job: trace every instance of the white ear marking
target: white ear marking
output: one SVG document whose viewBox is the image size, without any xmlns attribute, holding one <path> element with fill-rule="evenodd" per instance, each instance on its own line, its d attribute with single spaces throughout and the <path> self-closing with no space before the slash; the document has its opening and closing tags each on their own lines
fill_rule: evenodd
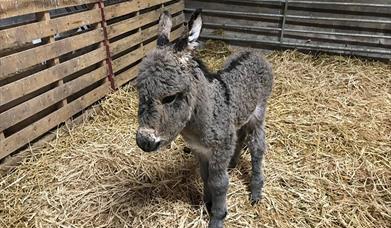
<svg viewBox="0 0 391 228">
<path fill-rule="evenodd" d="M 189 38 L 188 36 L 189 43 L 196 41 L 199 38 L 202 26 L 202 19 L 200 15 L 194 20 L 193 25 L 190 32 L 189 33 Z"/>
</svg>

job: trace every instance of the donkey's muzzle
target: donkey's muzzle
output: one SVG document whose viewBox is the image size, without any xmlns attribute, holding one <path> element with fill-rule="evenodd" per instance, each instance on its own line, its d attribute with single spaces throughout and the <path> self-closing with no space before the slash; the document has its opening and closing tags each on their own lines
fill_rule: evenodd
<svg viewBox="0 0 391 228">
<path fill-rule="evenodd" d="M 155 135 L 152 130 L 148 129 L 139 129 L 137 132 L 136 138 L 136 142 L 139 148 L 146 152 L 150 152 L 158 150 L 161 143 L 161 142 L 160 138 Z"/>
</svg>

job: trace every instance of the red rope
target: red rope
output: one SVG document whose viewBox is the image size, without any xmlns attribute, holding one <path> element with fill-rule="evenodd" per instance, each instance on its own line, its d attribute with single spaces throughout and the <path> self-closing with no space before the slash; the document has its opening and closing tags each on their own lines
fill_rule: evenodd
<svg viewBox="0 0 391 228">
<path fill-rule="evenodd" d="M 99 0 L 99 3 L 98 3 L 101 13 L 102 20 L 101 23 L 103 31 L 104 38 L 103 42 L 105 47 L 107 56 L 106 61 L 106 62 L 108 66 L 109 73 L 108 78 L 111 84 L 111 88 L 114 90 L 115 89 L 114 76 L 112 64 L 112 59 L 110 49 L 109 41 L 108 37 L 106 20 L 104 10 L 104 5 L 103 0 Z"/>
</svg>

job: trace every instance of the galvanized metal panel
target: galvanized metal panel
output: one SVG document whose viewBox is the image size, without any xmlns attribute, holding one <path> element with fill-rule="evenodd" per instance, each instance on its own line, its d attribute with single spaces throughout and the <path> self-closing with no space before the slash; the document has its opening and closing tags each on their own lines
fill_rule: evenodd
<svg viewBox="0 0 391 228">
<path fill-rule="evenodd" d="M 226 1 L 186 0 L 187 15 L 196 8 L 203 8 L 205 27 L 202 38 L 220 39 L 252 46 L 252 45 L 269 46 L 280 48 L 293 48 L 309 50 L 323 51 L 387 59 L 391 59 L 391 0 L 356 0 L 352 1 L 330 0 L 323 1 L 317 0 L 248 0 L 236 1 L 230 0 Z"/>
</svg>

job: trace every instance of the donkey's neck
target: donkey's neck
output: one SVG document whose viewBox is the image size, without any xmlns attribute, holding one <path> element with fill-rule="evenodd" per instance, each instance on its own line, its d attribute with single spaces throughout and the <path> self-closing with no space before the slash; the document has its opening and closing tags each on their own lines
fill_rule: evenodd
<svg viewBox="0 0 391 228">
<path fill-rule="evenodd" d="M 186 141 L 195 142 L 203 138 L 207 135 L 208 129 L 217 122 L 224 121 L 226 116 L 221 116 L 222 113 L 227 113 L 228 106 L 227 99 L 227 85 L 222 80 L 219 74 L 211 73 L 205 65 L 200 60 L 194 59 L 194 77 L 198 79 L 194 81 L 194 87 L 196 91 L 194 98 L 193 108 L 191 117 L 182 133 L 182 135 Z"/>
</svg>

